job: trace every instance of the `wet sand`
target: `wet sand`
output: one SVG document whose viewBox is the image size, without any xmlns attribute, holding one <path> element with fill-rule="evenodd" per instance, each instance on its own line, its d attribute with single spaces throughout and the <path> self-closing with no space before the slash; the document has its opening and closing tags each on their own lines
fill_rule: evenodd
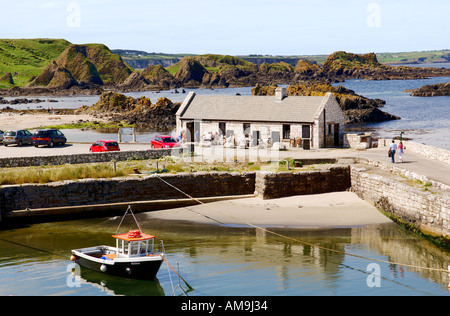
<svg viewBox="0 0 450 316">
<path fill-rule="evenodd" d="M 149 212 L 147 217 L 168 220 L 188 221 L 203 224 L 209 224 L 239 226 L 249 226 L 249 224 L 262 227 L 299 228 L 308 229 L 356 227 L 390 223 L 392 221 L 378 211 L 375 207 L 361 199 L 356 194 L 349 192 L 336 192 L 321 194 L 297 196 L 267 200 L 256 197 L 210 203 L 206 204 L 174 209 Z"/>
<path fill-rule="evenodd" d="M 7 131 L 5 130 L 24 129 L 35 129 L 39 127 L 55 125 L 60 125 L 78 123 L 81 119 L 85 122 L 92 122 L 96 121 L 101 122 L 106 122 L 106 121 L 93 116 L 88 115 L 58 114 L 24 114 L 8 112 L 0 112 L 0 130 Z"/>
</svg>

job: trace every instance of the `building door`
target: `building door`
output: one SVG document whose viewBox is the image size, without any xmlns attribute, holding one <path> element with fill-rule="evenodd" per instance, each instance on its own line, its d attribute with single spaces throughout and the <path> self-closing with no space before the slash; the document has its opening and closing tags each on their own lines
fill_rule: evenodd
<svg viewBox="0 0 450 316">
<path fill-rule="evenodd" d="M 199 141 L 200 135 L 200 122 L 194 121 L 196 122 L 187 122 L 186 125 L 186 129 L 188 134 L 186 138 L 186 139 L 188 142 L 192 142 Z M 196 138 L 196 134 L 198 138 L 197 140 Z"/>
<path fill-rule="evenodd" d="M 193 142 L 195 141 L 194 136 L 194 122 L 190 122 L 186 123 L 186 130 L 187 134 L 186 139 L 187 142 Z"/>
<path fill-rule="evenodd" d="M 283 139 L 290 139 L 290 131 L 291 133 L 290 125 L 286 124 L 283 124 L 282 127 L 282 133 Z"/>
<path fill-rule="evenodd" d="M 280 133 L 277 131 L 272 131 L 271 134 L 271 138 L 272 144 L 276 142 L 280 142 Z"/>
<path fill-rule="evenodd" d="M 339 123 L 335 123 L 337 124 L 334 124 L 334 146 L 340 146 L 340 142 L 339 127 Z"/>
<path fill-rule="evenodd" d="M 244 135 L 247 139 L 248 138 L 250 133 L 250 123 L 243 123 L 243 127 Z"/>
<path fill-rule="evenodd" d="M 226 123 L 224 122 L 219 122 L 219 130 L 220 130 L 222 135 L 226 135 Z"/>
</svg>

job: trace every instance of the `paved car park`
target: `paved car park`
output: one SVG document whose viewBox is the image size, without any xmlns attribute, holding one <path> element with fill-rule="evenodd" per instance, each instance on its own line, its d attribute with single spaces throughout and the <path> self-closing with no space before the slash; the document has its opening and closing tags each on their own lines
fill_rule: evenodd
<svg viewBox="0 0 450 316">
<path fill-rule="evenodd" d="M 64 155 L 78 154 L 85 153 L 89 153 L 89 150 L 92 143 L 67 143 L 63 146 L 47 147 L 39 147 L 37 148 L 31 145 L 23 145 L 19 147 L 15 145 L 11 145 L 7 147 L 0 145 L 0 158 L 23 157 L 43 156 Z M 132 151 L 147 150 L 151 149 L 150 144 L 148 143 L 120 143 L 120 147 L 121 151 Z"/>
</svg>

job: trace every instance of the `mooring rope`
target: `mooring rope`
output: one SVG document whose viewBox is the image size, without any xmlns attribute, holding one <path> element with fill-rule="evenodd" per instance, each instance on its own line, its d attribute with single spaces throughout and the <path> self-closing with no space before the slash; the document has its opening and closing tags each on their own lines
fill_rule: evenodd
<svg viewBox="0 0 450 316">
<path fill-rule="evenodd" d="M 163 182 L 181 193 L 187 197 L 205 206 L 215 210 L 223 215 L 231 218 L 251 227 L 255 228 L 279 237 L 283 238 L 306 245 L 319 248 L 324 250 L 342 254 L 354 257 L 372 261 L 407 267 L 426 270 L 450 273 L 450 269 L 436 268 L 419 266 L 415 265 L 389 261 L 390 260 L 385 260 L 367 257 L 338 250 L 321 246 L 313 243 L 311 243 L 281 234 L 275 232 L 270 230 L 253 224 L 236 217 L 229 214 L 224 213 L 218 209 L 206 204 L 198 199 L 191 196 L 173 185 L 165 180 L 156 173 L 152 175 L 155 176 Z M 194 213 L 201 214 L 196 212 Z"/>
</svg>

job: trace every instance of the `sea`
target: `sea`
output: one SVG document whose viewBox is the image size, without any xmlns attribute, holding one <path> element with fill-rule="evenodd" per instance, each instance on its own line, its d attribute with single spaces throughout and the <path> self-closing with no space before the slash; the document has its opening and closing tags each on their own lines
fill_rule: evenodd
<svg viewBox="0 0 450 316">
<path fill-rule="evenodd" d="M 253 300 L 281 296 L 450 296 L 450 281 L 448 271 L 439 271 L 432 268 L 445 269 L 450 265 L 450 252 L 394 223 L 361 227 L 318 229 L 273 228 L 275 235 L 250 227 L 233 227 L 225 225 L 209 225 L 156 219 L 141 213 L 136 215 L 143 231 L 151 233 L 164 242 L 170 267 L 163 263 L 155 281 L 141 281 L 109 276 L 100 272 L 76 268 L 69 259 L 71 249 L 114 243 L 112 237 L 122 217 L 106 217 L 31 224 L 0 230 L 0 296 L 216 296 L 220 297 L 237 296 Z M 349 130 L 369 130 L 382 137 L 393 137 L 404 131 L 404 136 L 420 142 L 449 149 L 450 125 L 450 97 L 423 98 L 410 96 L 404 90 L 439 82 L 450 82 L 450 77 L 419 80 L 381 81 L 349 80 L 340 84 L 366 97 L 386 100 L 385 111 L 400 116 L 402 120 L 351 126 Z M 19 108 L 38 106 L 60 108 L 74 108 L 95 103 L 99 97 L 93 96 L 55 98 L 60 102 L 20 105 L 13 106 Z M 175 102 L 182 101 L 191 89 L 156 92 L 135 92 L 127 94 L 136 97 L 143 95 L 156 102 L 157 98 L 164 96 Z M 250 88 L 231 88 L 227 89 L 194 89 L 199 94 L 232 94 L 251 95 Z M 97 138 L 95 132 L 74 130 L 70 137 L 83 136 Z M 193 288 L 187 286 L 174 270 Z M 123 226 L 133 228 L 128 221 Z M 150 310 L 154 302 L 148 302 Z"/>
</svg>

